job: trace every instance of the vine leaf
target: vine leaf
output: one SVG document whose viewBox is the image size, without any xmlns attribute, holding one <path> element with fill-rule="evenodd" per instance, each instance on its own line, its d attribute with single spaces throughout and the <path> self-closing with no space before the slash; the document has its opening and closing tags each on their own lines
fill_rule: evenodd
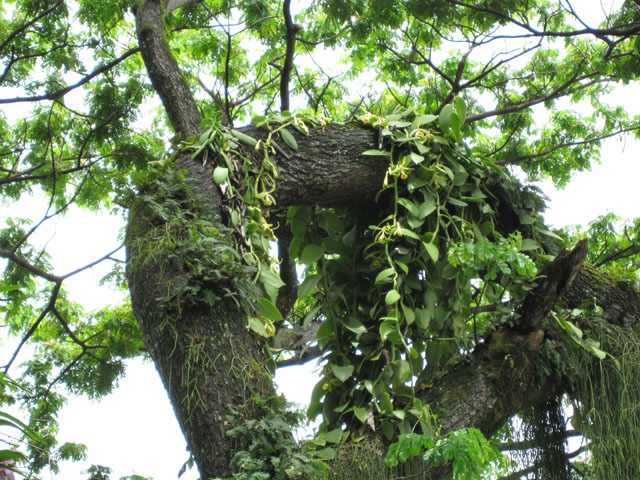
<svg viewBox="0 0 640 480">
<path fill-rule="evenodd" d="M 275 305 L 268 299 L 263 297 L 257 298 L 257 304 L 261 314 L 270 321 L 275 322 L 280 321 L 283 319 L 282 315 Z"/>
<path fill-rule="evenodd" d="M 213 175 L 213 179 L 216 185 L 219 185 L 223 183 L 227 180 L 229 171 L 227 168 L 218 166 L 214 170 Z"/>
<path fill-rule="evenodd" d="M 300 257 L 300 260 L 307 265 L 311 265 L 322 257 L 324 253 L 324 249 L 321 246 L 313 244 L 309 244 L 304 248 Z"/>
<path fill-rule="evenodd" d="M 438 261 L 439 255 L 439 251 L 437 247 L 434 244 L 430 243 L 423 242 L 423 244 L 427 252 L 434 263 Z"/>
<path fill-rule="evenodd" d="M 307 277 L 304 280 L 299 286 L 297 290 L 297 295 L 298 299 L 302 299 L 308 295 L 317 285 L 321 278 L 321 274 L 315 274 Z"/>
<path fill-rule="evenodd" d="M 342 367 L 335 365 L 331 366 L 333 372 L 337 379 L 344 383 L 352 375 L 354 370 L 354 366 L 350 365 Z"/>
<path fill-rule="evenodd" d="M 283 140 L 286 144 L 289 147 L 294 150 L 298 150 L 298 146 L 297 142 L 294 137 L 286 128 L 282 128 L 280 131 L 281 136 Z"/>
</svg>

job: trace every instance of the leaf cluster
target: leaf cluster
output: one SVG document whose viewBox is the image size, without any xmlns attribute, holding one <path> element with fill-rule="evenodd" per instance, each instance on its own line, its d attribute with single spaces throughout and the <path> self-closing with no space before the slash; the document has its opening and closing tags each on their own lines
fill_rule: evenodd
<svg viewBox="0 0 640 480">
<path fill-rule="evenodd" d="M 292 431 L 302 423 L 304 415 L 300 412 L 287 408 L 283 397 L 277 396 L 266 398 L 256 395 L 252 398 L 253 408 L 259 408 L 259 415 L 244 416 L 240 411 L 232 410 L 226 418 L 230 426 L 226 433 L 229 438 L 243 446 L 234 455 L 231 465 L 238 472 L 233 475 L 232 480 L 261 480 L 318 479 L 326 467 L 314 452 L 306 448 L 301 448 L 292 435 Z"/>
<path fill-rule="evenodd" d="M 308 416 L 324 415 L 320 438 L 347 426 L 346 434 L 358 438 L 373 428 L 381 428 L 388 439 L 417 428 L 425 433 L 434 430 L 431 412 L 416 399 L 416 394 L 462 359 L 461 353 L 469 350 L 502 319 L 476 311 L 499 311 L 507 300 L 513 302 L 525 295 L 537 269 L 531 256 L 541 251 L 540 239 L 552 234 L 542 228 L 536 210 L 524 202 L 517 203 L 521 217 L 529 220 L 531 238 L 523 238 L 518 231 L 505 238 L 496 229 L 496 213 L 502 201 L 491 189 L 506 177 L 492 162 L 475 157 L 459 139 L 467 108 L 459 100 L 438 115 L 423 114 L 402 108 L 383 117 L 367 113 L 360 120 L 380 131 L 382 149 L 366 151 L 362 154 L 389 158 L 389 169 L 375 211 L 346 208 L 291 207 L 287 217 L 294 237 L 289 248 L 292 256 L 309 268 L 297 292 L 305 312 L 303 324 L 321 320 L 317 338 L 326 360 L 322 378 L 314 390 Z"/>
</svg>

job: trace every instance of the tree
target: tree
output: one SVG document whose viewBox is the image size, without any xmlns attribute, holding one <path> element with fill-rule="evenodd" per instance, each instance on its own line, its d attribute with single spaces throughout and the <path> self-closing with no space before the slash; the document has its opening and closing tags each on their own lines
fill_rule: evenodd
<svg viewBox="0 0 640 480">
<path fill-rule="evenodd" d="M 149 354 L 157 366 L 203 478 L 304 478 L 323 460 L 353 479 L 348 450 L 365 444 L 371 461 L 386 451 L 390 467 L 427 449 L 415 466 L 426 479 L 453 473 L 477 476 L 500 460 L 485 436 L 504 440 L 504 447 L 535 452 L 533 460 L 507 478 L 537 473 L 555 478 L 637 477 L 636 446 L 625 425 L 637 421 L 634 368 L 638 355 L 638 222 L 621 230 L 612 216 L 596 220 L 587 232 L 550 232 L 543 223 L 541 194 L 517 181 L 516 172 L 534 179 L 548 177 L 561 186 L 597 160 L 603 139 L 638 131 L 638 119 L 604 101 L 609 88 L 634 81 L 638 67 L 639 4 L 628 0 L 596 26 L 571 2 L 318 1 L 294 17 L 291 2 L 160 0 L 65 3 L 58 1 L 18 2 L 4 13 L 0 46 L 4 67 L 0 81 L 8 94 L 0 103 L 29 106 L 23 120 L 2 120 L 2 197 L 12 201 L 37 188 L 49 198 L 47 214 L 33 227 L 17 217 L 9 219 L 0 239 L 0 255 L 7 260 L 4 317 L 10 331 L 37 346 L 22 378 L 33 425 L 43 440 L 30 448 L 32 470 L 81 454 L 73 445 L 56 449 L 54 416 L 62 401 L 62 388 L 97 397 L 110 391 L 127 358 Z M 53 274 L 46 255 L 28 243 L 39 225 L 73 206 L 122 212 L 128 217 L 126 275 L 117 261 L 111 278 L 131 291 L 131 303 L 88 314 L 67 298 L 63 282 L 75 273 Z M 300 452 L 290 437 L 292 417 L 275 394 L 271 378 L 276 365 L 324 359 L 323 377 L 312 395 L 308 416 L 322 415 L 323 423 L 310 451 Z M 591 457 L 577 461 L 563 449 L 567 434 L 562 401 L 573 404 L 573 427 L 590 440 Z M 371 77 L 370 94 L 356 99 L 349 90 Z M 526 427 L 521 442 L 509 419 L 520 413 Z M 329 69 L 340 52 L 349 60 L 341 74 Z M 278 244 L 277 263 L 270 254 L 270 241 Z M 611 438 L 618 440 L 615 455 L 609 452 Z M 96 262 L 115 260 L 111 251 Z"/>
</svg>

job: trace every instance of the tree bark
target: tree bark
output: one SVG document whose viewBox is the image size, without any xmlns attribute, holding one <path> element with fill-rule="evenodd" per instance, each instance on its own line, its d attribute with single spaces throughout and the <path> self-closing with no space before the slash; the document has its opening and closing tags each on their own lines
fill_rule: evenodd
<svg viewBox="0 0 640 480">
<path fill-rule="evenodd" d="M 252 416 L 252 399 L 257 396 L 265 398 L 274 393 L 270 370 L 266 369 L 263 341 L 247 329 L 246 320 L 233 300 L 224 297 L 212 307 L 197 305 L 177 305 L 169 300 L 189 278 L 188 265 L 176 265 L 168 260 L 165 252 L 150 256 L 144 245 L 157 240 L 148 236 L 154 228 L 154 214 L 138 199 L 130 209 L 127 230 L 127 273 L 133 308 L 142 332 L 143 338 L 167 391 L 180 425 L 203 478 L 229 477 L 232 473 L 230 465 L 234 453 L 241 447 L 243 443 L 234 443 L 225 435 L 230 426 L 226 418 L 232 410 Z"/>
</svg>

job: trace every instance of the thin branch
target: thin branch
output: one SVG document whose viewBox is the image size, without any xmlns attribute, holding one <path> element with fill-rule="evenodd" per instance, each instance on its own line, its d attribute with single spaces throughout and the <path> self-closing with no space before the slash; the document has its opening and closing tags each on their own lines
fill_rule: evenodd
<svg viewBox="0 0 640 480">
<path fill-rule="evenodd" d="M 290 111 L 290 98 L 289 85 L 295 51 L 296 36 L 301 27 L 293 23 L 290 8 L 291 0 L 284 0 L 283 5 L 283 12 L 286 30 L 286 46 L 285 57 L 281 72 L 280 90 L 281 112 Z"/>
<path fill-rule="evenodd" d="M 66 279 L 81 272 L 90 268 L 106 260 L 112 260 L 110 256 L 114 254 L 123 247 L 123 245 L 121 245 L 111 251 L 98 259 L 82 267 L 76 269 L 66 274 L 59 277 L 62 280 Z"/>
<path fill-rule="evenodd" d="M 5 249 L 0 249 L 0 257 L 5 258 L 10 261 L 14 263 L 27 271 L 39 277 L 51 282 L 56 283 L 60 283 L 64 278 L 47 272 L 32 264 L 23 258 L 19 256 L 13 251 Z"/>
<path fill-rule="evenodd" d="M 136 47 L 129 50 L 119 57 L 88 74 L 81 80 L 69 86 L 53 92 L 46 94 L 27 97 L 17 97 L 5 99 L 0 99 L 0 104 L 9 104 L 25 102 L 33 102 L 47 100 L 56 100 L 62 97 L 71 91 L 89 82 L 94 78 L 103 73 L 111 69 L 129 57 L 139 52 L 139 47 Z"/>
<path fill-rule="evenodd" d="M 27 29 L 41 19 L 48 15 L 59 6 L 64 3 L 64 0 L 59 0 L 50 7 L 50 8 L 38 15 L 33 19 L 20 27 L 10 34 L 0 46 L 0 51 L 4 50 L 5 47 L 15 38 L 23 33 Z"/>
<path fill-rule="evenodd" d="M 561 143 L 547 150 L 534 154 L 518 157 L 511 159 L 504 159 L 496 162 L 497 165 L 514 165 L 529 160 L 544 157 L 562 148 L 571 147 L 592 143 L 622 134 L 627 132 L 639 130 L 640 126 L 634 126 L 632 127 L 624 128 L 611 133 L 590 138 L 578 141 Z"/>
<path fill-rule="evenodd" d="M 599 268 L 607 263 L 618 260 L 630 257 L 639 253 L 640 253 L 640 245 L 632 245 L 614 253 L 595 263 L 595 267 Z"/>
<path fill-rule="evenodd" d="M 298 365 L 302 365 L 310 361 L 320 357 L 322 355 L 322 351 L 319 346 L 313 346 L 304 350 L 300 353 L 296 353 L 293 357 L 282 360 L 275 362 L 278 368 L 282 367 Z"/>
<path fill-rule="evenodd" d="M 296 40 L 307 45 L 316 46 L 330 41 L 342 35 L 343 33 L 352 28 L 352 24 L 347 24 L 339 31 L 335 34 L 321 40 L 314 42 L 305 39 L 297 36 Z"/>
<path fill-rule="evenodd" d="M 565 31 L 556 31 L 538 30 L 534 28 L 529 24 L 518 20 L 497 10 L 489 8 L 485 6 L 474 5 L 456 0 L 447 0 L 448 3 L 465 8 L 489 14 L 513 24 L 529 32 L 534 36 L 563 38 L 587 35 L 592 35 L 608 43 L 610 40 L 605 36 L 629 36 L 634 35 L 640 32 L 640 24 L 633 22 L 629 28 L 610 28 L 606 29 L 590 28 L 584 28 L 579 30 Z M 481 3 L 487 5 L 486 1 Z"/>
<path fill-rule="evenodd" d="M 21 340 L 19 344 L 14 351 L 12 356 L 8 363 L 2 367 L 4 373 L 7 373 L 9 369 L 12 365 L 23 347 L 36 330 L 41 323 L 54 306 L 60 291 L 62 285 L 62 281 L 58 281 L 53 289 L 48 303 L 41 313 Z"/>
<path fill-rule="evenodd" d="M 559 98 L 570 94 L 577 90 L 580 90 L 609 80 L 609 78 L 595 79 L 585 84 L 581 84 L 573 91 L 568 88 L 581 81 L 595 76 L 601 73 L 597 70 L 570 80 L 561 85 L 548 94 L 536 97 L 511 105 L 501 108 L 468 116 L 466 120 L 469 123 L 478 121 L 489 117 L 514 113 L 547 101 Z"/>
<path fill-rule="evenodd" d="M 541 445 L 532 440 L 531 441 L 511 442 L 504 442 L 500 443 L 497 447 L 500 451 L 519 451 L 528 450 L 532 448 L 544 448 L 544 445 Z M 581 436 L 583 435 L 577 430 L 572 429 L 559 432 L 554 432 L 554 438 L 564 439 Z"/>
</svg>

